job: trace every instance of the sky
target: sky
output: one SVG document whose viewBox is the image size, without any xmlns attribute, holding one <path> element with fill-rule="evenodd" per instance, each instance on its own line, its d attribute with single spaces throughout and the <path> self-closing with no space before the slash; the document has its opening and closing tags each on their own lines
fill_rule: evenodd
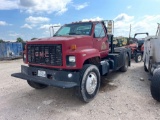
<svg viewBox="0 0 160 120">
<path fill-rule="evenodd" d="M 114 20 L 114 36 L 122 36 L 129 37 L 130 24 L 131 26 L 131 37 L 137 32 L 139 33 L 144 32 L 149 32 L 150 35 L 155 35 L 157 28 L 157 23 L 160 23 L 160 0 L 0 0 L 0 39 L 11 41 L 13 41 L 20 37 L 24 40 L 29 40 L 33 38 L 37 38 L 50 37 L 49 27 L 55 25 L 61 25 L 77 21 L 88 20 Z"/>
</svg>

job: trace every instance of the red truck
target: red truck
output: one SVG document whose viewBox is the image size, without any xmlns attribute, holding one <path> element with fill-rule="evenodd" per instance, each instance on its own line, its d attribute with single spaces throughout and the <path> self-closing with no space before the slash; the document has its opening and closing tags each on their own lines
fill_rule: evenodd
<svg viewBox="0 0 160 120">
<path fill-rule="evenodd" d="M 36 89 L 42 89 L 48 86 L 52 86 L 64 88 L 70 88 L 74 87 L 77 95 L 82 101 L 87 102 L 91 101 L 96 95 L 99 90 L 101 82 L 101 77 L 106 75 L 110 72 L 119 70 L 125 73 L 130 65 L 131 55 L 131 50 L 128 48 L 122 48 L 114 49 L 113 44 L 113 35 L 107 33 L 106 21 L 90 21 L 88 22 L 77 22 L 69 24 L 66 24 L 59 29 L 54 35 L 53 37 L 39 39 L 32 41 L 27 42 L 26 47 L 24 54 L 24 63 L 28 64 L 28 66 L 21 65 L 21 73 L 16 73 L 12 74 L 12 76 L 26 80 L 30 86 Z"/>
</svg>

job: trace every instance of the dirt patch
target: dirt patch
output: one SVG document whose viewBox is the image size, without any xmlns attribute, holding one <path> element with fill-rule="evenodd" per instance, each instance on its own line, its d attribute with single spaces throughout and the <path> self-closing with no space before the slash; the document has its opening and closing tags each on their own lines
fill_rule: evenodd
<svg viewBox="0 0 160 120">
<path fill-rule="evenodd" d="M 10 76 L 11 74 L 16 72 L 20 72 L 20 67 L 23 63 L 22 60 L 15 60 L 11 61 L 0 61 L 0 86 L 0 120 L 33 120 L 37 119 L 48 120 L 59 120 L 63 119 L 68 120 L 90 120 L 88 119 L 97 120 L 97 119 L 104 120 L 160 120 L 160 103 L 156 102 L 151 96 L 150 91 L 150 81 L 148 81 L 148 75 L 144 72 L 143 67 L 143 63 L 136 63 L 132 62 L 132 65 L 127 72 L 123 73 L 119 72 L 112 73 L 107 77 L 108 83 L 107 81 L 105 85 L 101 86 L 100 90 L 98 94 L 94 100 L 87 104 L 85 104 L 78 100 L 74 94 L 73 89 L 63 89 L 59 88 L 51 87 L 41 90 L 36 90 L 30 87 L 25 80 L 18 79 Z M 139 79 L 143 78 L 143 80 Z"/>
</svg>

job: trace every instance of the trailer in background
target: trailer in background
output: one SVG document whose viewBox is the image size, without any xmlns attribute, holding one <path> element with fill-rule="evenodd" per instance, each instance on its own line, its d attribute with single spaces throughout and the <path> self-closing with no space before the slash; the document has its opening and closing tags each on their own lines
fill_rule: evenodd
<svg viewBox="0 0 160 120">
<path fill-rule="evenodd" d="M 23 51 L 23 47 L 22 43 L 13 42 L 15 43 L 11 42 L 7 42 L 5 43 L 0 43 L 0 60 L 11 59 L 21 58 L 22 56 Z"/>
</svg>

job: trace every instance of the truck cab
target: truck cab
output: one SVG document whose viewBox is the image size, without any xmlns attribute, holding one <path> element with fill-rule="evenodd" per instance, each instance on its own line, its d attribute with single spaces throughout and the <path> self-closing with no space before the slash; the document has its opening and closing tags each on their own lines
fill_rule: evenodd
<svg viewBox="0 0 160 120">
<path fill-rule="evenodd" d="M 68 24 L 63 25 L 53 36 L 54 37 L 37 39 L 33 41 L 29 41 L 26 45 L 24 57 L 24 63 L 28 64 L 28 66 L 21 66 L 21 73 L 12 74 L 12 76 L 23 79 L 27 80 L 28 84 L 32 87 L 37 89 L 41 89 L 46 87 L 50 85 L 51 86 L 66 88 L 74 87 L 77 94 L 82 101 L 87 102 L 91 101 L 96 95 L 99 89 L 101 82 L 101 77 L 106 75 L 112 71 L 120 70 L 123 72 L 127 71 L 128 66 L 130 66 L 130 62 L 131 52 L 129 48 L 123 48 L 114 50 L 113 45 L 113 35 L 108 33 L 109 27 L 106 27 L 106 21 L 89 21 L 87 22 L 76 22 Z M 109 39 L 112 42 L 109 48 Z"/>
</svg>

